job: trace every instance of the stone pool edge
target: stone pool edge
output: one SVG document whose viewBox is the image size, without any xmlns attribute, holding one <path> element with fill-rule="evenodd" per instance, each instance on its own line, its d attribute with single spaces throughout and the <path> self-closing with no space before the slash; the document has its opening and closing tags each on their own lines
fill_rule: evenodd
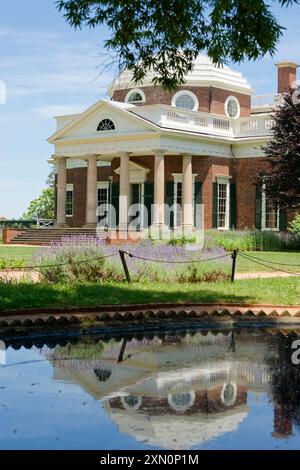
<svg viewBox="0 0 300 470">
<path fill-rule="evenodd" d="M 294 306 L 263 304 L 243 304 L 218 302 L 213 304 L 209 303 L 184 302 L 180 303 L 155 303 L 130 305 L 103 305 L 94 307 L 50 308 L 0 311 L 0 328 L 11 327 L 41 327 L 58 325 L 65 327 L 72 325 L 108 325 L 118 327 L 127 325 L 131 323 L 137 324 L 166 322 L 175 321 L 186 324 L 190 321 L 211 322 L 223 324 L 228 323 L 245 322 L 251 325 L 259 322 L 277 325 L 284 324 L 300 324 L 300 306 Z"/>
</svg>

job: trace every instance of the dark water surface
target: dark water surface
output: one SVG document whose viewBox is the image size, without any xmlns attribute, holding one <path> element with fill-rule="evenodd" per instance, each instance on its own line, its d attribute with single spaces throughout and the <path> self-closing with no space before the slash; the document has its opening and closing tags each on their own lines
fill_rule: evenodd
<svg viewBox="0 0 300 470">
<path fill-rule="evenodd" d="M 293 341 L 298 339 L 296 332 L 233 330 L 224 332 L 208 331 L 169 333 L 142 338 L 100 339 L 93 336 L 70 342 L 66 339 L 47 346 L 9 344 L 1 359 L 7 363 L 0 366 L 0 449 L 7 449 L 277 449 L 300 449 L 300 367 L 291 363 Z"/>
</svg>

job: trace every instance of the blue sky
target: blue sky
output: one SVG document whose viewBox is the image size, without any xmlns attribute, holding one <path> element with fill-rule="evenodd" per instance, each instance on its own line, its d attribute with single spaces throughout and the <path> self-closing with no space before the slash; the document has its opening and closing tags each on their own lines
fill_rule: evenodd
<svg viewBox="0 0 300 470">
<path fill-rule="evenodd" d="M 103 58 L 103 40 L 108 33 L 104 30 L 92 31 L 86 29 L 75 31 L 70 28 L 56 9 L 54 0 L 11 0 L 1 7 L 0 28 L 0 79 L 6 83 L 7 91 L 7 104 L 0 107 L 0 216 L 13 217 L 20 217 L 32 199 L 38 196 L 45 185 L 45 180 L 50 169 L 48 162 L 53 150 L 46 140 L 55 129 L 54 115 L 81 111 L 97 100 L 105 96 L 109 84 L 116 74 L 116 68 L 100 73 L 100 69 Z M 299 27 L 300 5 L 287 9 L 274 8 L 281 24 L 287 28 L 280 44 L 275 58 L 266 57 L 262 60 L 233 66 L 246 76 L 257 94 L 272 93 L 276 92 L 276 70 L 273 64 L 278 60 L 286 59 L 300 62 L 300 31 Z"/>
</svg>

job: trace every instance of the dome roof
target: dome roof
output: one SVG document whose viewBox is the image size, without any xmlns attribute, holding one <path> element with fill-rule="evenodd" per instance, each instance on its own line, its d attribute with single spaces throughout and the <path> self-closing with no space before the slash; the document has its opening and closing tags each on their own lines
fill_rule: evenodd
<svg viewBox="0 0 300 470">
<path fill-rule="evenodd" d="M 214 64 L 210 58 L 203 54 L 199 54 L 194 62 L 193 70 L 187 74 L 185 84 L 181 85 L 194 86 L 213 86 L 219 88 L 243 93 L 250 94 L 252 90 L 250 85 L 240 72 L 236 72 L 227 66 L 218 66 Z M 112 97 L 114 91 L 137 87 L 140 88 L 153 85 L 152 81 L 155 76 L 155 72 L 149 72 L 141 84 L 135 85 L 132 79 L 132 71 L 126 70 L 117 77 L 108 90 L 108 94 Z"/>
</svg>

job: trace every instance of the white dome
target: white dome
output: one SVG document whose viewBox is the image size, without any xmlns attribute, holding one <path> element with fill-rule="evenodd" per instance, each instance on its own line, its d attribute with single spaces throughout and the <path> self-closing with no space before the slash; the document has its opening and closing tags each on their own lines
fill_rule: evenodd
<svg viewBox="0 0 300 470">
<path fill-rule="evenodd" d="M 247 81 L 240 72 L 236 72 L 227 66 L 217 66 L 213 64 L 212 60 L 205 55 L 199 54 L 194 63 L 193 69 L 186 77 L 185 85 L 190 86 L 212 86 L 223 89 L 249 94 L 252 92 L 251 87 Z M 155 76 L 155 72 L 149 72 L 142 83 L 135 85 L 132 79 L 132 71 L 126 70 L 117 77 L 108 90 L 108 94 L 112 97 L 114 91 L 119 90 L 138 87 L 140 88 L 153 85 L 152 81 Z"/>
</svg>

